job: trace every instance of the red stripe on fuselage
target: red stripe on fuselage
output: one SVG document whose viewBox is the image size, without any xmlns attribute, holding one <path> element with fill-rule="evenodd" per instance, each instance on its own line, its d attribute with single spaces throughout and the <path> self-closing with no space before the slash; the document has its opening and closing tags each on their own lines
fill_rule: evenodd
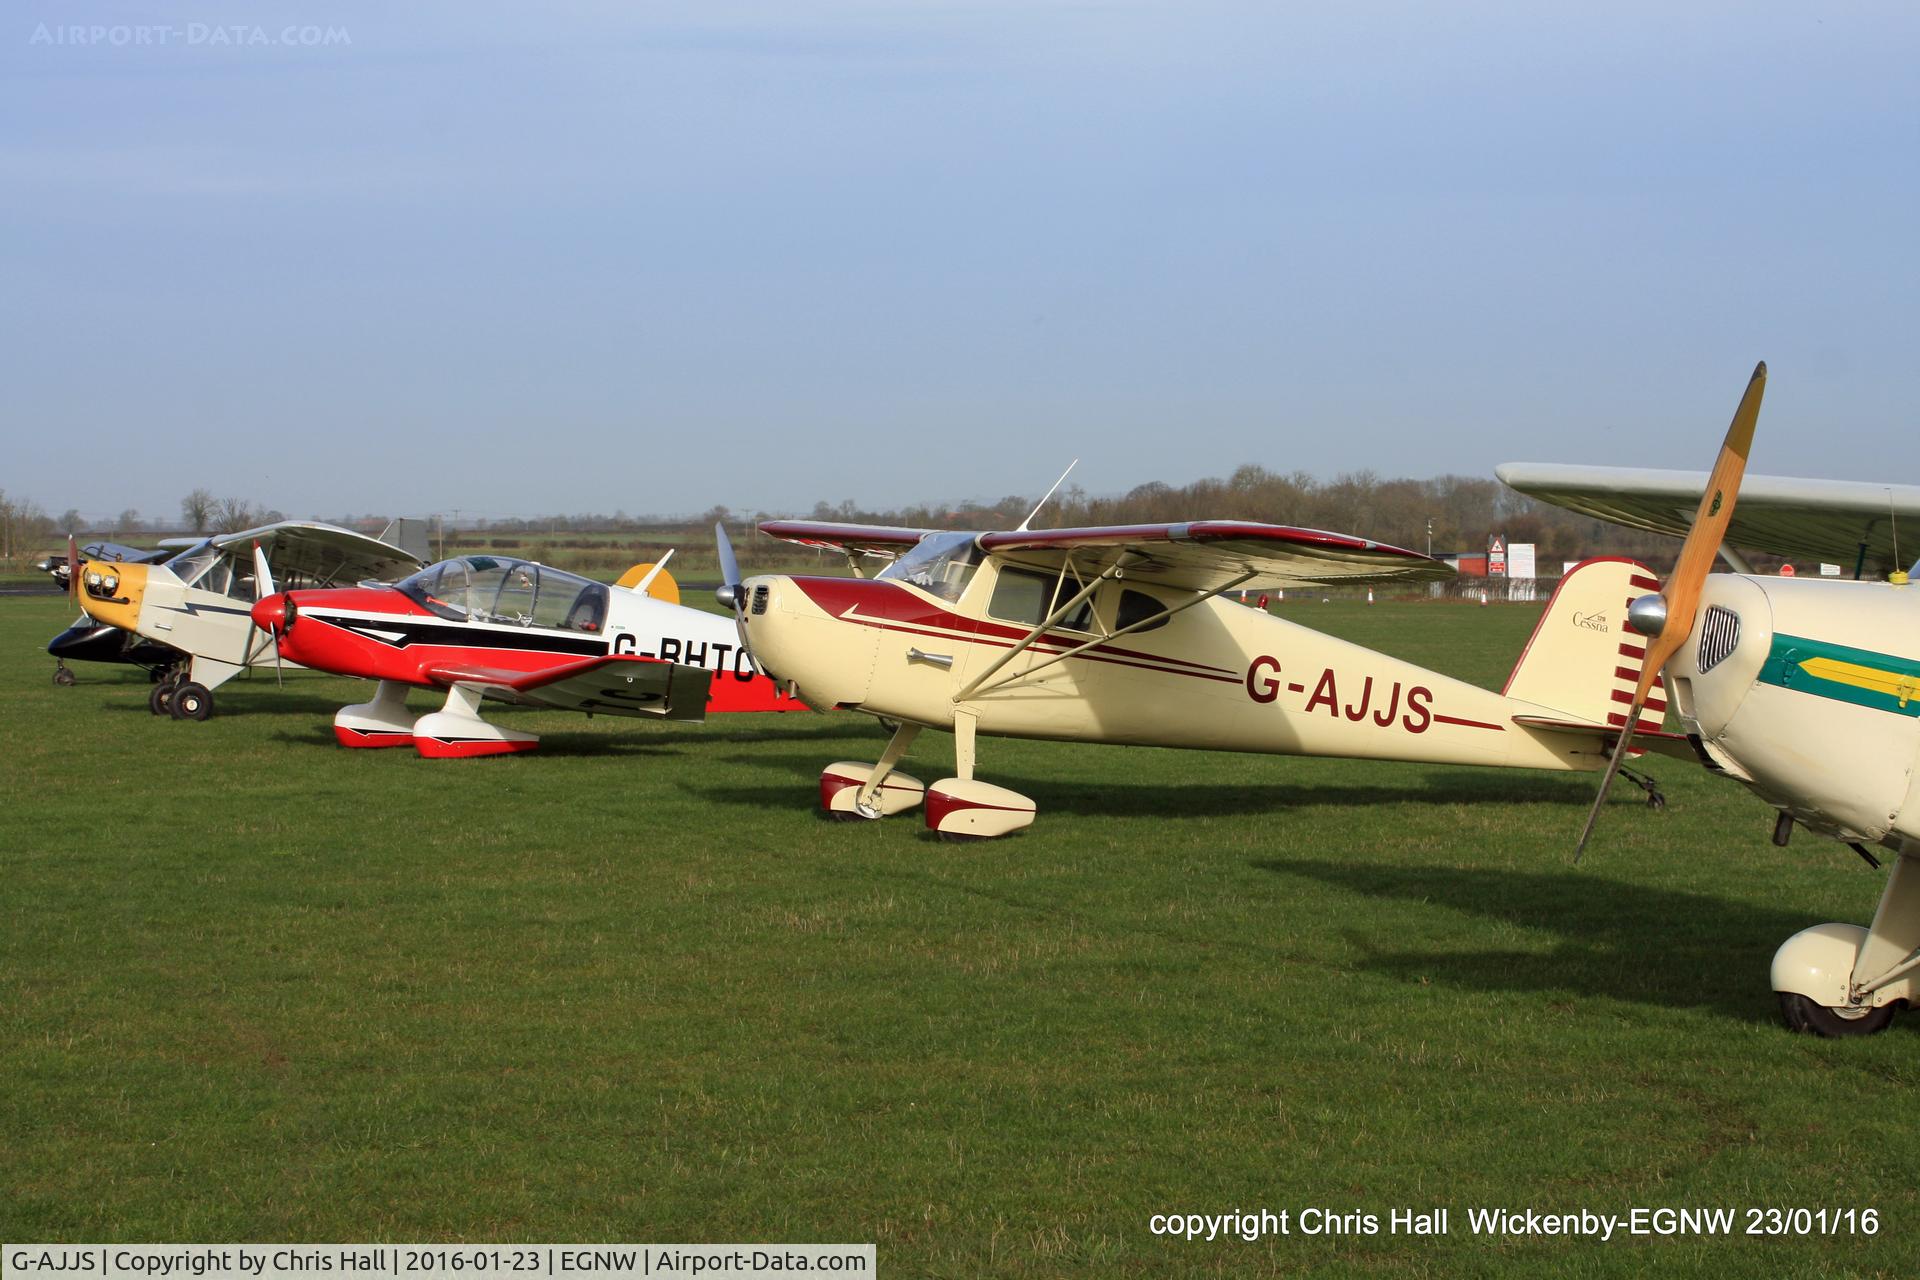
<svg viewBox="0 0 1920 1280">
<path fill-rule="evenodd" d="M 1464 727 L 1469 727 L 1497 731 L 1505 731 L 1505 726 L 1498 724 L 1477 721 L 1435 713 L 1432 718 L 1434 722 Z"/>
<path fill-rule="evenodd" d="M 428 673 L 441 668 L 463 666 L 506 672 L 533 673 L 576 664 L 589 654 L 530 650 L 487 645 L 416 642 L 401 648 L 361 634 L 331 620 L 303 612 L 282 639 L 282 657 L 303 666 L 348 676 L 394 680 L 422 687 L 439 687 L 444 684 Z M 369 629 L 381 629 L 379 619 L 354 619 Z"/>
</svg>

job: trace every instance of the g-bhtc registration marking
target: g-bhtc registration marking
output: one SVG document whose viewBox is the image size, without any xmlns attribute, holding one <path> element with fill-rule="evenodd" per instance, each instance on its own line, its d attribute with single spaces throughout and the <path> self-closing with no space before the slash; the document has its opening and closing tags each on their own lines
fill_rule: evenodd
<svg viewBox="0 0 1920 1280">
<path fill-rule="evenodd" d="M 759 671 L 749 651 L 741 646 L 723 642 L 694 641 L 673 637 L 662 637 L 657 655 L 652 649 L 639 650 L 636 636 L 629 632 L 618 632 L 613 637 L 612 653 L 629 654 L 697 667 L 707 667 L 722 675 L 731 672 L 735 679 L 743 682 L 752 680 Z"/>
</svg>

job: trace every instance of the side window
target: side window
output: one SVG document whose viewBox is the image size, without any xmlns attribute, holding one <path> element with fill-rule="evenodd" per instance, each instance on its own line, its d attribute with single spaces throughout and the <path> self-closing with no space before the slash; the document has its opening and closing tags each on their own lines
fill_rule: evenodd
<svg viewBox="0 0 1920 1280">
<path fill-rule="evenodd" d="M 1115 631 L 1124 630 L 1164 612 L 1166 607 L 1161 601 L 1145 593 L 1125 588 L 1121 593 L 1116 609 Z M 1165 625 L 1170 620 L 1163 616 L 1145 626 L 1141 626 L 1134 634 L 1139 634 L 1157 629 Z"/>
<path fill-rule="evenodd" d="M 209 571 L 194 584 L 199 590 L 226 595 L 233 589 L 234 579 L 232 562 L 224 555 L 215 560 Z"/>
<path fill-rule="evenodd" d="M 226 558 L 229 565 L 229 579 L 225 594 L 232 598 L 250 602 L 259 599 L 258 585 L 255 578 L 250 544 L 245 555 L 229 554 Z"/>
<path fill-rule="evenodd" d="M 216 559 L 218 552 L 208 543 L 203 543 L 189 550 L 182 552 L 166 561 L 167 567 L 186 585 L 197 585 L 197 580 Z"/>
<path fill-rule="evenodd" d="M 468 566 L 464 560 L 451 560 L 423 571 L 407 581 L 408 594 L 436 615 L 453 621 L 464 622 L 468 620 Z"/>
<path fill-rule="evenodd" d="M 526 564 L 517 564 L 509 568 L 493 605 L 493 620 L 499 622 L 528 625 L 532 622 L 534 610 L 535 586 L 534 566 Z"/>
<path fill-rule="evenodd" d="M 988 609 L 990 617 L 1033 627 L 1045 620 L 1055 605 L 1054 595 L 1056 583 L 1065 597 L 1080 589 L 1070 583 L 1062 583 L 1054 576 L 1003 566 L 995 582 Z M 1084 600 L 1069 616 L 1056 625 L 1064 629 L 1085 632 L 1092 631 L 1091 608 Z"/>
<path fill-rule="evenodd" d="M 568 574 L 560 573 L 542 567 L 539 573 L 538 593 L 532 623 L 536 627 L 597 633 L 601 630 L 606 615 L 608 592 L 604 585 L 584 581 Z"/>
</svg>

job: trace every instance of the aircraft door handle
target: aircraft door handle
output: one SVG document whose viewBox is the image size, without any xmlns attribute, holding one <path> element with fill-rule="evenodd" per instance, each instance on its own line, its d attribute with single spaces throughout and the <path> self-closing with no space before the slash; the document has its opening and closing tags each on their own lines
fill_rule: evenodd
<svg viewBox="0 0 1920 1280">
<path fill-rule="evenodd" d="M 925 652 L 916 648 L 910 648 L 907 653 L 907 662 L 922 662 L 945 669 L 951 669 L 954 660 L 951 655 L 934 654 Z"/>
</svg>

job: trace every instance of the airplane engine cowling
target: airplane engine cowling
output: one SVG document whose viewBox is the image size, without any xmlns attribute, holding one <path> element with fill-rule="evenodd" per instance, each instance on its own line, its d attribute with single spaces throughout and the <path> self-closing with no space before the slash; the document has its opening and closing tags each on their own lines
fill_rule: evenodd
<svg viewBox="0 0 1920 1280">
<path fill-rule="evenodd" d="M 767 576 L 750 578 L 742 585 L 748 602 L 743 617 L 744 635 L 755 662 L 776 680 L 796 683 L 806 704 L 820 710 L 856 705 L 868 698 L 878 634 L 872 627 L 826 610 L 790 577 Z M 829 580 L 841 588 L 870 588 L 875 584 L 861 580 Z"/>
<path fill-rule="evenodd" d="M 1786 810 L 1811 829 L 1846 840 L 1877 842 L 1890 834 L 1920 837 L 1920 794 L 1916 794 L 1915 771 L 1920 762 L 1920 594 L 1887 584 L 1715 575 L 1708 579 L 1692 634 L 1667 668 L 1675 705 L 1688 732 L 1770 803 Z"/>
</svg>

